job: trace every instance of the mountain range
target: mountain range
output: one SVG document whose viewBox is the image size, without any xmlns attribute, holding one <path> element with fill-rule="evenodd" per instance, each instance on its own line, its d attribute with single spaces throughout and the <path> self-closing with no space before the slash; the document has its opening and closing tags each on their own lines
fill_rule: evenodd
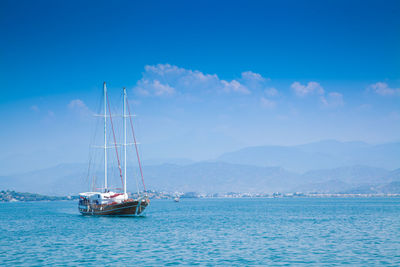
<svg viewBox="0 0 400 267">
<path fill-rule="evenodd" d="M 395 169 L 400 167 L 400 143 L 389 143 L 376 145 L 372 145 L 362 142 L 341 142 L 333 140 L 326 140 L 324 141 L 294 146 L 264 146 L 248 147 L 232 152 L 221 155 L 216 160 L 230 163 L 263 166 L 279 166 L 291 171 L 300 172 L 305 172 L 311 170 L 331 168 L 335 168 L 354 165 L 363 165 L 373 167 L 389 169 Z"/>
<path fill-rule="evenodd" d="M 303 174 L 294 173 L 278 167 L 263 167 L 251 165 L 244 165 L 219 162 L 201 162 L 187 165 L 164 164 L 144 166 L 146 187 L 149 189 L 172 192 L 176 191 L 187 192 L 192 191 L 206 193 L 243 192 L 258 193 L 293 192 L 346 193 L 354 192 L 361 193 L 400 193 L 400 176 L 400 169 L 389 171 L 384 169 L 364 166 L 352 166 L 310 171 Z M 50 168 L 16 175 L 0 177 L 0 189 L 9 189 L 24 192 L 33 192 L 50 195 L 68 195 L 90 190 L 91 180 L 86 173 L 87 169 L 85 164 L 63 164 Z M 136 192 L 136 183 L 132 177 L 135 172 L 137 178 L 137 171 L 128 167 L 128 191 Z M 118 172 L 110 170 L 110 184 L 120 186 Z M 96 179 L 102 183 L 104 173 L 99 172 Z"/>
<path fill-rule="evenodd" d="M 198 162 L 183 159 L 155 160 L 145 160 L 144 172 L 147 188 L 156 190 L 212 193 L 235 192 L 268 193 L 278 192 L 363 193 L 400 193 L 400 143 L 394 143 L 379 145 L 371 145 L 359 142 L 350 142 L 324 141 L 299 146 L 287 147 L 273 146 L 251 147 L 224 154 L 214 160 Z M 92 179 L 95 175 L 99 185 L 104 177 L 101 166 L 96 173 L 88 174 L 88 165 L 83 163 L 73 163 L 71 164 L 59 164 L 53 167 L 32 171 L 0 176 L 0 189 L 10 189 L 22 192 L 31 192 L 52 195 L 76 194 L 80 192 L 89 190 Z M 133 173 L 138 176 L 137 168 L 128 168 L 128 190 L 136 191 L 136 184 L 132 178 Z M 119 173 L 109 165 L 110 183 L 119 184 Z"/>
</svg>

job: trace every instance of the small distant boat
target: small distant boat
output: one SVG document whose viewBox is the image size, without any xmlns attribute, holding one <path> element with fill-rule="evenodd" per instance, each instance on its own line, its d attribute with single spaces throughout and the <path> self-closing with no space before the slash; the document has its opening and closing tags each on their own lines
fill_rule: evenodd
<svg viewBox="0 0 400 267">
<path fill-rule="evenodd" d="M 174 202 L 179 202 L 180 201 L 180 197 L 175 197 L 174 200 Z"/>
<path fill-rule="evenodd" d="M 127 98 L 126 89 L 123 89 L 123 123 L 124 143 L 122 143 L 124 155 L 124 171 L 122 171 L 118 153 L 111 113 L 107 92 L 106 83 L 103 84 L 104 96 L 104 114 L 99 116 L 104 117 L 104 146 L 101 147 L 104 148 L 104 187 L 102 192 L 90 192 L 80 193 L 79 196 L 80 197 L 78 207 L 80 213 L 84 215 L 140 215 L 146 208 L 149 205 L 150 201 L 146 193 L 141 195 L 138 189 L 138 195 L 136 199 L 129 198 L 126 190 L 127 166 L 127 155 L 126 151 L 129 144 L 127 144 L 126 127 L 126 118 L 132 116 L 126 114 L 126 105 L 129 109 Z M 107 161 L 107 149 L 115 147 L 115 150 L 118 161 L 119 172 L 123 188 L 123 192 L 112 192 L 108 186 Z M 132 120 L 130 120 L 132 132 L 136 153 L 144 190 L 146 192 L 143 176 L 142 168 L 133 127 Z M 114 140 L 113 146 L 107 145 L 107 115 L 110 119 Z M 109 109 L 109 114 L 107 114 L 107 105 Z"/>
</svg>

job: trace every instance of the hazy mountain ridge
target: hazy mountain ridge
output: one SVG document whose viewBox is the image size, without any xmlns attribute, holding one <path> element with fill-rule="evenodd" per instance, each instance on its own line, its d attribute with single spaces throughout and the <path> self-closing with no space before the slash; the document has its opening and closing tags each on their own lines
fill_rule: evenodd
<svg viewBox="0 0 400 267">
<path fill-rule="evenodd" d="M 293 146 L 263 146 L 247 147 L 227 153 L 225 153 L 213 159 L 207 161 L 214 162 L 223 162 L 235 164 L 252 165 L 266 167 L 281 167 L 287 170 L 298 173 L 302 173 L 313 170 L 335 168 L 356 165 L 361 165 L 392 170 L 400 167 L 400 142 L 395 142 L 377 145 L 373 145 L 362 142 L 341 142 L 332 140 L 323 141 Z M 5 157 L 1 157 L 0 164 L 0 175 L 12 175 L 41 169 L 50 168 L 55 165 L 70 162 L 85 162 L 88 156 L 85 152 L 84 155 L 74 150 L 70 151 L 70 147 L 61 149 L 41 150 L 34 153 L 23 154 L 19 153 Z M 143 165 L 157 165 L 168 163 L 179 165 L 189 165 L 197 162 L 188 158 L 162 157 L 152 157 L 148 154 L 146 158 L 142 158 Z M 131 159 L 131 163 L 136 164 L 136 159 Z"/>
<path fill-rule="evenodd" d="M 348 166 L 338 168 L 317 170 L 309 171 L 302 175 L 302 180 L 310 182 L 323 182 L 327 181 L 336 180 L 351 184 L 376 183 L 377 181 L 382 182 L 388 182 L 391 180 L 387 176 L 390 172 L 384 169 L 358 165 Z"/>
<path fill-rule="evenodd" d="M 376 193 L 386 193 L 397 192 L 400 181 L 400 170 L 388 171 L 383 169 L 363 166 L 350 166 L 339 168 L 310 171 L 304 174 L 299 174 L 277 167 L 263 167 L 251 165 L 244 165 L 219 162 L 201 162 L 187 165 L 164 164 L 144 166 L 145 180 L 148 189 L 171 191 L 192 191 L 208 193 L 221 192 L 250 192 L 254 193 L 261 192 L 265 193 L 280 192 L 303 192 L 338 193 L 363 191 L 364 192 L 372 191 Z M 80 192 L 90 190 L 90 180 L 87 176 L 87 164 L 61 164 L 52 168 L 10 176 L 0 177 L 0 189 L 6 189 L 55 195 L 76 194 Z M 136 185 L 132 178 L 133 174 L 138 172 L 128 167 L 128 191 L 136 192 Z M 119 184 L 119 178 L 115 171 L 113 177 L 110 177 L 110 183 Z M 97 176 L 98 182 L 102 182 L 103 173 L 99 172 Z"/>
<path fill-rule="evenodd" d="M 180 158 L 145 160 L 144 173 L 148 189 L 172 191 L 191 191 L 211 193 L 218 192 L 262 192 L 267 193 L 278 192 L 323 192 L 327 193 L 348 192 L 385 192 L 396 191 L 398 187 L 396 183 L 400 181 L 400 143 L 392 143 L 380 145 L 371 145 L 361 142 L 340 142 L 332 140 L 324 141 L 291 147 L 273 146 L 250 147 L 221 155 L 217 160 L 196 162 Z M 11 189 L 19 191 L 53 195 L 72 194 L 89 190 L 92 178 L 97 177 L 97 186 L 101 185 L 104 175 L 102 166 L 93 166 L 97 171 L 88 177 L 88 165 L 83 163 L 75 164 L 60 164 L 56 166 L 35 171 L 24 172 L 22 167 L 19 174 L 3 175 L 0 179 L 0 189 Z M 138 175 L 137 168 L 135 162 L 128 170 L 128 189 L 136 192 L 136 184 L 132 178 L 133 174 Z M 117 184 L 120 188 L 120 179 L 118 170 L 114 166 L 109 168 L 110 185 Z"/>
<path fill-rule="evenodd" d="M 54 195 L 63 195 L 72 193 L 78 191 L 86 191 L 89 183 L 84 175 L 87 173 L 87 164 L 60 164 L 53 167 L 40 170 L 0 177 L 0 185 L 1 189 L 6 189 L 17 190 L 21 192 L 27 192 Z"/>
<path fill-rule="evenodd" d="M 207 192 L 211 193 L 232 191 L 237 192 L 245 191 L 254 192 L 270 192 L 284 190 L 299 177 L 297 174 L 289 172 L 281 168 L 273 167 L 261 167 L 245 165 L 233 164 L 218 162 L 202 162 L 184 166 L 168 165 L 149 166 L 147 169 L 147 179 L 150 187 L 156 188 L 164 190 L 169 190 Z"/>
<path fill-rule="evenodd" d="M 288 170 L 299 172 L 306 172 L 312 170 L 334 168 L 356 165 L 362 165 L 379 168 L 389 169 L 394 169 L 400 166 L 400 142 L 372 145 L 361 142 L 341 142 L 333 140 L 326 140 L 318 142 L 295 146 L 265 146 L 247 147 L 239 150 L 224 154 L 217 158 L 218 161 L 260 166 L 279 166 Z"/>
</svg>

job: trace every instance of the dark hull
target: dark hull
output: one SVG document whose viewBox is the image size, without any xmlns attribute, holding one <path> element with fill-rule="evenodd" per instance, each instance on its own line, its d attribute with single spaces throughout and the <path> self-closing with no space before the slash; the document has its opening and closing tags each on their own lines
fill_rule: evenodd
<svg viewBox="0 0 400 267">
<path fill-rule="evenodd" d="M 140 215 L 145 209 L 148 205 L 148 200 L 144 201 L 133 200 L 131 201 L 126 201 L 122 203 L 105 205 L 98 205 L 94 204 L 85 206 L 80 205 L 79 210 L 82 215 Z"/>
</svg>

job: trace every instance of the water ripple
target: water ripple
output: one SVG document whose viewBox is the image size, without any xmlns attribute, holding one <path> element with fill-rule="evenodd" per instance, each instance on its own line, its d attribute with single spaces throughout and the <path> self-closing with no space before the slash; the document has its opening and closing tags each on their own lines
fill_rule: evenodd
<svg viewBox="0 0 400 267">
<path fill-rule="evenodd" d="M 218 266 L 297 265 L 384 265 L 393 266 L 400 265 L 400 199 L 392 198 L 346 199 L 223 199 L 183 200 L 177 204 L 171 201 L 153 201 L 146 215 L 141 217 L 102 217 L 80 216 L 77 211 L 77 202 L 0 203 L 0 265 L 88 265 L 115 265 L 119 266 L 134 265 L 146 266 L 163 265 L 169 266 L 184 265 Z"/>
</svg>

